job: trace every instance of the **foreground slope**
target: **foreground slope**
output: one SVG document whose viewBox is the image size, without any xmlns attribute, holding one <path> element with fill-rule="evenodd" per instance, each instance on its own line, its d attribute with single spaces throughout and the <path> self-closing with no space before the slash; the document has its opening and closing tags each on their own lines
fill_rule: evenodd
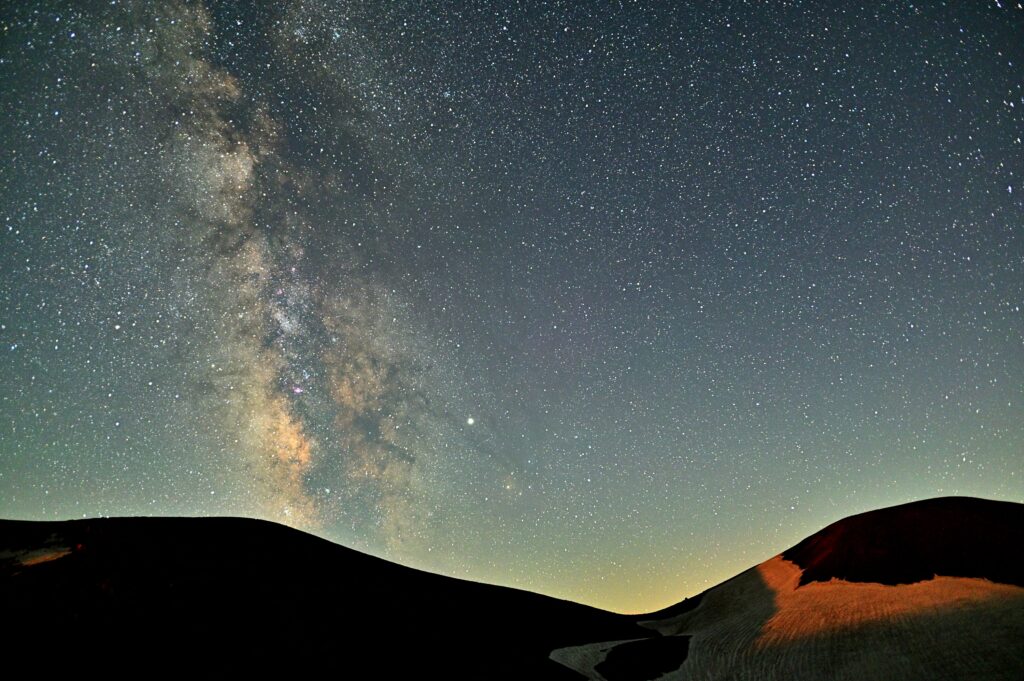
<svg viewBox="0 0 1024 681">
<path fill-rule="evenodd" d="M 838 521 L 779 555 L 688 601 L 638 619 L 661 638 L 597 642 L 553 651 L 552 657 L 589 678 L 611 681 L 649 679 L 921 679 L 1024 679 L 1024 505 L 969 498 L 940 498 L 869 512 Z"/>
<path fill-rule="evenodd" d="M 171 669 L 208 676 L 223 673 L 329 671 L 334 678 L 551 679 L 580 679 L 580 675 L 548 659 L 553 648 L 601 639 L 652 636 L 630 618 L 527 592 L 454 579 L 415 570 L 353 551 L 316 537 L 270 522 L 232 518 L 116 518 L 60 522 L 0 521 L 0 608 L 6 661 L 39 666 L 39 670 L 84 669 L 150 674 Z"/>
</svg>

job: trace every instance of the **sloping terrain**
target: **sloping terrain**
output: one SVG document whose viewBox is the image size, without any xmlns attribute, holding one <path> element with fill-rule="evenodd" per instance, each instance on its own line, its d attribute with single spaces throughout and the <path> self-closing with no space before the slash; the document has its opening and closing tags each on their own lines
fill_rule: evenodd
<svg viewBox="0 0 1024 681">
<path fill-rule="evenodd" d="M 0 521 L 0 601 L 5 659 L 50 673 L 62 669 L 149 675 L 170 670 L 203 675 L 279 672 L 330 672 L 332 678 L 575 679 L 582 677 L 548 658 L 552 648 L 595 640 L 657 635 L 623 616 L 527 592 L 454 579 L 423 572 L 378 559 L 289 528 L 264 521 L 229 518 L 116 518 L 59 522 Z"/>
<path fill-rule="evenodd" d="M 44 673 L 93 671 L 111 675 L 316 673 L 334 678 L 553 679 L 636 681 L 649 679 L 1018 679 L 1024 666 L 1024 505 L 965 498 L 944 498 L 873 511 L 836 522 L 788 550 L 712 589 L 658 612 L 639 617 L 618 615 L 532 593 L 438 576 L 384 561 L 273 523 L 235 518 L 122 518 L 56 522 L 0 521 L 0 639 L 7 663 Z"/>
<path fill-rule="evenodd" d="M 891 585 L 912 583 L 929 579 L 935 575 L 984 578 L 992 581 L 1024 587 L 1024 566 L 1020 563 L 1021 544 L 1024 539 L 1024 515 L 1020 504 L 965 497 L 930 499 L 855 515 L 832 524 L 783 553 L 782 557 L 798 565 L 803 570 L 800 585 L 837 579 L 855 582 L 874 582 Z"/>
<path fill-rule="evenodd" d="M 619 680 L 668 679 L 1019 679 L 1024 669 L 1024 505 L 967 498 L 943 498 L 917 502 L 849 517 L 829 526 L 789 550 L 688 601 L 640 619 L 643 625 L 677 642 L 672 660 L 664 639 L 594 643 L 554 651 L 551 656 L 592 679 Z M 657 658 L 666 661 L 659 669 L 626 666 L 615 660 L 627 656 L 638 659 Z"/>
</svg>

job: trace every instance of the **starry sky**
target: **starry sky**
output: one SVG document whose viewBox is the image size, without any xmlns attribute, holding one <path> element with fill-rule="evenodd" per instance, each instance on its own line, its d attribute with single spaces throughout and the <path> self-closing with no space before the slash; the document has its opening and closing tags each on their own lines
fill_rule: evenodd
<svg viewBox="0 0 1024 681">
<path fill-rule="evenodd" d="M 0 516 L 33 520 L 115 515 L 243 515 L 280 521 L 361 550 L 431 571 L 519 587 L 619 611 L 643 612 L 674 603 L 773 555 L 841 516 L 914 499 L 954 493 L 1024 502 L 1024 7 L 1018 2 L 831 3 L 521 2 L 24 2 L 2 3 L 0 23 Z"/>
</svg>

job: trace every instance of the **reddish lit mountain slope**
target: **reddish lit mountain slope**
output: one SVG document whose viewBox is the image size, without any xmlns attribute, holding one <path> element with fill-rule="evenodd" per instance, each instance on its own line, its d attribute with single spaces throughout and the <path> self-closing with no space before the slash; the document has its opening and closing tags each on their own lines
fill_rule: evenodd
<svg viewBox="0 0 1024 681">
<path fill-rule="evenodd" d="M 552 657 L 592 679 L 635 681 L 642 679 L 796 679 L 861 680 L 1020 679 L 1024 665 L 1024 505 L 969 498 L 939 498 L 874 511 L 839 520 L 781 554 L 694 598 L 640 619 L 643 625 L 663 635 L 655 639 L 599 642 L 553 651 Z"/>
</svg>

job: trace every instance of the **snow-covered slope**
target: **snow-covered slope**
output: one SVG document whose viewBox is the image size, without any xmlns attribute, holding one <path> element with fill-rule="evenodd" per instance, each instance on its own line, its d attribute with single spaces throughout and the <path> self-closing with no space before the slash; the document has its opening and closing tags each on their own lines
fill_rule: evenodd
<svg viewBox="0 0 1024 681">
<path fill-rule="evenodd" d="M 555 650 L 552 658 L 590 678 L 610 681 L 649 679 L 922 679 L 1024 679 L 1024 505 L 967 498 L 942 498 L 874 511 L 838 521 L 792 548 L 679 606 L 640 619 L 642 624 L 667 638 L 592 643 Z"/>
</svg>

